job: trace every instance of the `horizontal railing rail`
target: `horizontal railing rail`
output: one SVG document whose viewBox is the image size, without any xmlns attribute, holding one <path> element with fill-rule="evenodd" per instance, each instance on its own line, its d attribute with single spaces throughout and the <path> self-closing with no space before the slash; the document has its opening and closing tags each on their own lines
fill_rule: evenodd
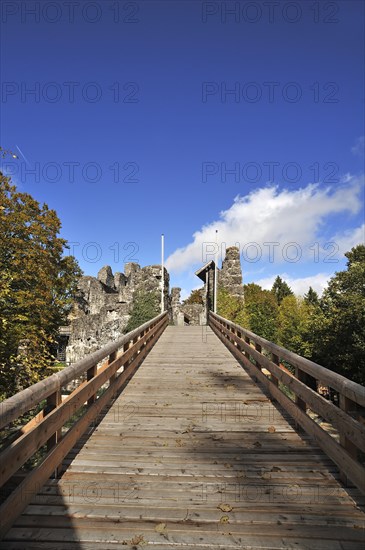
<svg viewBox="0 0 365 550">
<path fill-rule="evenodd" d="M 340 469 L 343 481 L 349 480 L 365 494 L 365 471 L 364 464 L 365 442 L 365 387 L 347 379 L 341 375 L 285 349 L 210 311 L 209 316 L 209 325 L 216 334 L 241 363 L 247 367 L 250 373 L 266 387 L 272 396 L 292 417 L 299 426 L 305 430 Z M 320 383 L 337 392 L 339 396 L 339 407 L 316 391 Z M 307 413 L 311 411 L 324 419 L 336 429 L 338 435 L 337 439 L 324 429 Z M 282 360 L 289 364 L 289 369 L 283 365 Z"/>
<path fill-rule="evenodd" d="M 25 472 L 19 485 L 12 490 L 0 507 L 0 538 L 5 534 L 22 511 L 42 486 L 61 464 L 63 460 L 99 414 L 110 402 L 124 384 L 128 381 L 168 324 L 168 314 L 165 312 L 111 343 L 74 364 L 18 393 L 0 404 L 0 429 L 7 427 L 25 413 L 44 403 L 42 409 L 10 439 L 10 443 L 0 452 L 0 488 L 17 473 L 23 465 L 41 449 L 46 447 L 46 453 L 39 464 L 29 472 Z M 77 381 L 77 386 L 69 395 L 63 396 L 62 389 L 72 381 Z M 71 422 L 71 426 L 65 434 L 61 433 L 65 425 Z"/>
</svg>

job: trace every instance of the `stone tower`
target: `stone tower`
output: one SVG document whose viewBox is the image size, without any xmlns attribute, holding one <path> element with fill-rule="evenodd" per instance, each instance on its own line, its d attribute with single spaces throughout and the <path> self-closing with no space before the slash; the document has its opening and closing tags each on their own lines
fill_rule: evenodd
<svg viewBox="0 0 365 550">
<path fill-rule="evenodd" d="M 227 290 L 234 296 L 243 297 L 242 272 L 240 258 L 240 252 L 238 247 L 233 246 L 228 248 L 227 247 L 225 258 L 222 263 L 222 267 L 219 273 L 218 281 L 220 286 Z"/>
</svg>

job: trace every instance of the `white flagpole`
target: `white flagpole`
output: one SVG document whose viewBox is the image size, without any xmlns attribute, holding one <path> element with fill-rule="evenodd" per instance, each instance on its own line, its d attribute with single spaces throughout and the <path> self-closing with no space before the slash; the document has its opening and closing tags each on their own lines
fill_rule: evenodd
<svg viewBox="0 0 365 550">
<path fill-rule="evenodd" d="M 217 313 L 217 272 L 218 252 L 218 230 L 216 230 L 216 247 L 215 262 L 214 281 L 214 313 Z"/>
<path fill-rule="evenodd" d="M 161 313 L 165 312 L 164 311 L 164 234 L 162 234 L 161 237 Z"/>
</svg>

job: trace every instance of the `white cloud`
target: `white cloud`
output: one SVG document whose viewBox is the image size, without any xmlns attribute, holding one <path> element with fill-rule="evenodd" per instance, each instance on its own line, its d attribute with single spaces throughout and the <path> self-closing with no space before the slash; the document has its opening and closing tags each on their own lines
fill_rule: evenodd
<svg viewBox="0 0 365 550">
<path fill-rule="evenodd" d="M 363 224 L 356 228 L 345 231 L 341 234 L 337 233 L 331 239 L 338 247 L 338 252 L 342 255 L 358 244 L 361 244 L 365 242 L 365 224 Z"/>
<path fill-rule="evenodd" d="M 356 141 L 354 145 L 351 149 L 351 152 L 356 156 L 360 157 L 364 157 L 365 141 L 364 136 L 360 136 Z"/>
<path fill-rule="evenodd" d="M 323 273 L 319 273 L 315 275 L 299 278 L 294 278 L 285 273 L 280 275 L 280 277 L 287 282 L 295 294 L 303 296 L 308 290 L 310 285 L 320 296 L 327 285 L 331 275 Z M 276 275 L 270 277 L 264 278 L 254 282 L 259 285 L 264 289 L 270 290 L 276 277 Z"/>
<path fill-rule="evenodd" d="M 220 213 L 218 220 L 204 226 L 193 234 L 192 242 L 174 252 L 167 258 L 166 267 L 171 272 L 177 273 L 190 269 L 195 265 L 207 262 L 214 257 L 206 255 L 207 243 L 215 243 L 215 230 L 218 229 L 218 240 L 220 244 L 225 243 L 226 246 L 237 245 L 248 253 L 247 244 L 251 242 L 256 243 L 261 247 L 263 252 L 268 253 L 269 247 L 264 242 L 279 242 L 279 251 L 289 242 L 297 242 L 303 250 L 307 250 L 315 242 L 321 242 L 320 234 L 328 216 L 346 212 L 356 214 L 361 208 L 362 202 L 359 196 L 364 178 L 351 177 L 346 183 L 336 188 L 321 188 L 317 185 L 311 184 L 304 188 L 295 190 L 280 190 L 276 187 L 259 188 L 244 196 L 237 196 L 230 208 Z M 282 259 L 282 254 L 276 254 L 275 261 Z M 212 244 L 208 251 L 214 249 Z"/>
</svg>

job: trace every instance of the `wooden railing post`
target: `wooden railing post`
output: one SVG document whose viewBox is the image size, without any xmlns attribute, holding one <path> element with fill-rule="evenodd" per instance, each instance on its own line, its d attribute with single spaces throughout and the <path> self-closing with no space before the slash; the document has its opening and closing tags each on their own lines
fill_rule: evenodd
<svg viewBox="0 0 365 550">
<path fill-rule="evenodd" d="M 232 335 L 235 335 L 235 329 L 232 327 L 230 327 L 229 330 Z M 237 345 L 235 340 L 233 339 L 235 338 L 230 338 L 230 340 L 233 344 L 234 345 L 236 346 Z"/>
<path fill-rule="evenodd" d="M 357 460 L 358 450 L 355 444 L 340 432 L 340 445 L 349 453 L 351 457 Z M 341 409 L 347 413 L 356 411 L 356 403 L 355 403 L 347 397 L 340 393 L 339 396 L 339 404 Z M 340 474 L 341 480 L 346 486 L 349 485 L 349 480 L 345 473 L 341 471 Z"/>
<path fill-rule="evenodd" d="M 272 354 L 272 362 L 277 365 L 279 366 L 280 364 L 280 360 L 279 356 L 273 353 Z M 278 387 L 278 378 L 271 374 L 271 381 L 272 381 L 274 385 Z"/>
<path fill-rule="evenodd" d="M 127 352 L 128 350 L 131 346 L 131 341 L 128 341 L 125 345 L 124 343 L 123 349 L 123 353 Z M 131 361 L 131 359 L 129 359 L 129 361 L 128 359 L 124 365 L 124 369 L 126 369 L 126 368 Z"/>
<path fill-rule="evenodd" d="M 148 330 L 143 330 L 141 333 L 141 337 L 142 339 L 144 335 L 145 336 L 148 332 Z M 146 345 L 147 347 L 147 340 L 142 346 L 139 351 L 140 354 L 141 352 Z"/>
<path fill-rule="evenodd" d="M 91 380 L 96 374 L 97 372 L 97 365 L 93 365 L 90 369 L 87 370 L 87 381 Z M 87 402 L 89 406 L 90 405 L 93 404 L 96 400 L 96 393 L 94 393 L 88 400 Z"/>
<path fill-rule="evenodd" d="M 124 344 L 123 348 L 123 352 L 125 352 L 129 349 L 130 345 L 130 341 L 128 341 L 128 342 Z"/>
<path fill-rule="evenodd" d="M 242 338 L 242 334 L 241 332 L 237 330 L 236 335 L 237 333 L 237 337 L 241 339 Z M 242 351 L 242 349 L 241 345 L 237 342 L 236 343 L 237 349 L 240 351 Z"/>
<path fill-rule="evenodd" d="M 306 383 L 306 377 L 307 379 L 306 373 L 297 367 L 295 367 L 295 377 L 300 381 L 304 383 Z M 295 402 L 297 405 L 301 410 L 306 411 L 307 407 L 307 405 L 305 401 L 296 395 L 295 398 Z"/>
<path fill-rule="evenodd" d="M 260 353 L 262 353 L 262 346 L 259 344 L 255 342 L 255 350 L 259 352 Z M 255 363 L 257 368 L 260 370 L 261 370 L 261 365 L 258 360 L 255 359 Z"/>
<path fill-rule="evenodd" d="M 250 338 L 246 336 L 245 337 L 244 339 L 245 341 L 248 345 L 249 347 L 250 345 Z M 247 351 L 244 352 L 244 353 L 248 360 L 249 358 L 250 360 L 250 353 Z"/>
<path fill-rule="evenodd" d="M 48 414 L 60 405 L 62 400 L 61 391 L 59 388 L 58 390 L 50 395 L 47 399 L 46 414 Z M 47 451 L 53 448 L 61 438 L 61 429 L 58 429 L 47 441 Z"/>
<path fill-rule="evenodd" d="M 109 365 L 114 362 L 114 361 L 117 357 L 117 351 L 115 351 L 109 355 L 108 361 L 108 365 Z M 116 378 L 116 373 L 115 373 L 110 377 L 109 382 L 109 386 L 111 386 L 114 382 Z"/>
</svg>

